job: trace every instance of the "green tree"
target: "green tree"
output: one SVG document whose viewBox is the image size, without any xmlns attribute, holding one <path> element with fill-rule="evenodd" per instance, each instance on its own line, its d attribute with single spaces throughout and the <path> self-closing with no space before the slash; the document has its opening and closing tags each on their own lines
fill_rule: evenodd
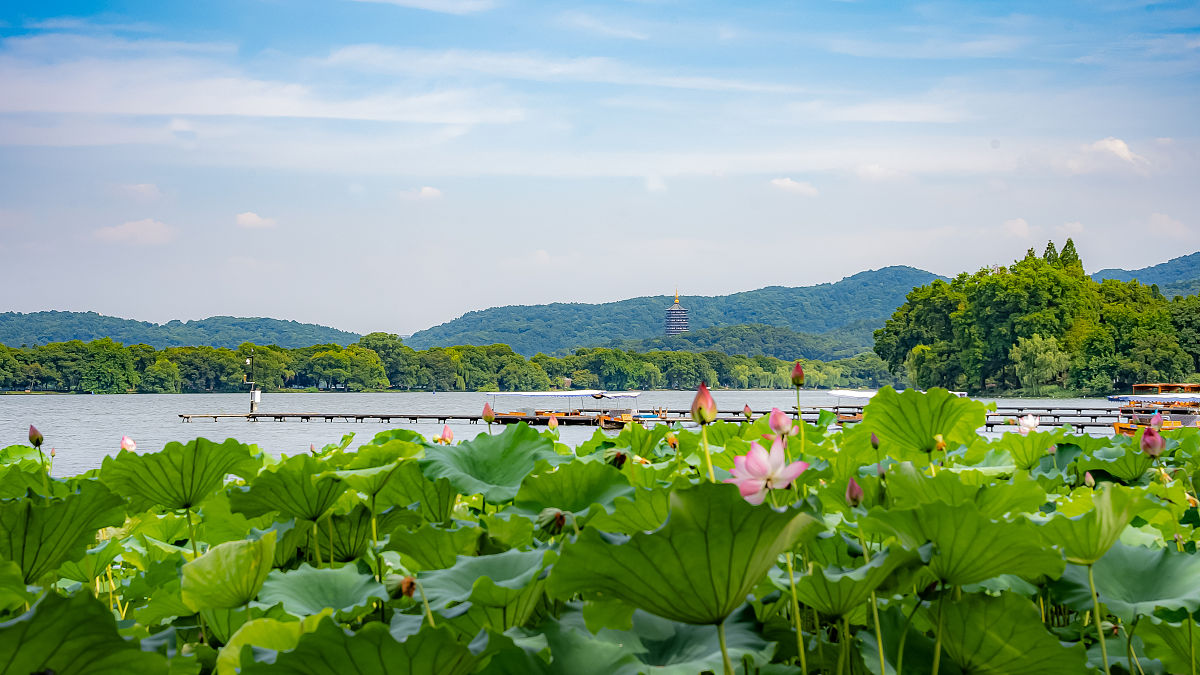
<svg viewBox="0 0 1200 675">
<path fill-rule="evenodd" d="M 1059 380 L 1067 370 L 1071 362 L 1070 354 L 1060 348 L 1057 338 L 1052 337 L 1044 338 L 1038 333 L 1029 338 L 1020 337 L 1012 348 L 1010 355 L 1018 378 L 1025 390 L 1036 395 L 1041 393 L 1043 386 Z"/>
<path fill-rule="evenodd" d="M 1068 238 L 1062 250 L 1059 254 L 1059 265 L 1065 269 L 1076 272 L 1081 275 L 1084 273 L 1082 262 L 1076 250 L 1075 244 L 1071 238 Z"/>
<path fill-rule="evenodd" d="M 182 389 L 182 379 L 179 367 L 165 356 L 160 354 L 154 363 L 146 368 L 142 375 L 138 388 L 138 392 L 149 393 L 179 393 Z"/>
<path fill-rule="evenodd" d="M 395 388 L 410 389 L 419 386 L 420 366 L 416 351 L 405 345 L 397 335 L 380 332 L 374 332 L 362 337 L 357 344 L 378 354 L 384 366 L 390 385 Z"/>
<path fill-rule="evenodd" d="M 79 386 L 82 390 L 97 393 L 123 393 L 137 387 L 138 375 L 134 365 L 133 357 L 129 350 L 109 338 L 91 341 L 87 347 L 86 357 L 83 363 Z"/>
<path fill-rule="evenodd" d="M 1193 359 L 1192 372 L 1200 372 L 1200 294 L 1183 297 L 1177 297 L 1170 305 L 1171 320 L 1180 346 Z"/>
<path fill-rule="evenodd" d="M 1053 241 L 1049 241 L 1043 254 L 1043 260 L 1051 265 L 1059 266 L 1060 260 L 1057 250 Z"/>
</svg>

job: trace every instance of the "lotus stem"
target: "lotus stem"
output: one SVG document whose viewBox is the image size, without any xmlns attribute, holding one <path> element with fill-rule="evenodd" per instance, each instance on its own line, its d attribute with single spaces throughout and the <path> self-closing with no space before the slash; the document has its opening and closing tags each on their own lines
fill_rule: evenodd
<svg viewBox="0 0 1200 675">
<path fill-rule="evenodd" d="M 320 550 L 319 541 L 319 531 L 317 521 L 313 521 L 312 528 L 313 546 L 317 561 L 317 567 L 319 568 L 323 566 Z"/>
<path fill-rule="evenodd" d="M 902 670 L 905 646 L 910 626 L 915 614 L 920 608 L 922 603 L 919 597 L 913 609 L 909 614 L 903 626 L 898 646 L 897 663 L 895 673 L 897 675 L 902 675 Z"/>
<path fill-rule="evenodd" d="M 1110 675 L 1109 662 L 1104 632 L 1101 626 L 1101 619 L 1100 606 L 1098 600 L 1098 596 L 1094 580 L 1093 565 L 1087 564 L 1089 586 L 1093 603 L 1094 620 L 1101 649 L 1103 660 L 1105 675 Z"/>
<path fill-rule="evenodd" d="M 710 481 L 715 483 L 715 476 L 712 464 L 710 450 L 706 432 L 706 425 L 701 425 L 701 432 L 705 455 L 708 474 Z"/>
<path fill-rule="evenodd" d="M 327 519 L 329 538 L 329 558 L 330 566 L 332 567 L 334 560 L 334 533 L 332 521 L 332 514 L 331 512 Z"/>
<path fill-rule="evenodd" d="M 1193 619 L 1190 612 L 1187 618 L 1189 650 L 1189 657 L 1190 671 L 1191 675 L 1196 675 L 1195 654 L 1195 644 L 1193 638 Z"/>
<path fill-rule="evenodd" d="M 195 529 L 190 506 L 185 508 L 186 519 L 188 524 L 190 541 L 193 552 L 195 558 L 199 557 Z"/>
<path fill-rule="evenodd" d="M 718 637 L 723 659 L 724 669 L 725 675 L 735 675 L 735 671 L 729 656 L 727 646 L 724 619 L 721 623 L 717 624 Z"/>
<path fill-rule="evenodd" d="M 838 662 L 838 674 L 843 675 L 845 666 L 850 660 L 850 654 L 849 650 L 850 642 L 850 631 L 848 617 L 842 616 L 842 625 L 840 639 L 840 650 Z"/>
<path fill-rule="evenodd" d="M 376 504 L 376 495 L 371 495 L 371 516 L 372 538 L 372 553 L 375 560 L 376 578 L 378 582 L 382 583 L 382 579 L 381 562 L 378 551 L 378 538 L 377 527 Z"/>
<path fill-rule="evenodd" d="M 795 388 L 796 396 L 796 400 L 797 420 L 799 421 L 801 428 L 801 439 L 800 454 L 803 455 L 804 449 L 804 424 L 802 414 L 800 392 L 800 388 Z M 787 449 L 787 445 L 785 441 L 785 462 L 791 463 L 790 454 Z"/>
<path fill-rule="evenodd" d="M 944 588 L 943 588 L 938 600 L 937 624 L 936 629 L 936 638 L 933 657 L 933 662 L 931 671 L 932 675 L 938 675 L 940 664 L 942 639 L 943 637 L 943 618 L 944 602 L 946 593 Z"/>
<path fill-rule="evenodd" d="M 1137 625 L 1136 617 L 1129 627 L 1127 634 L 1126 646 L 1128 662 L 1128 671 L 1132 674 L 1134 670 L 1135 661 L 1140 672 L 1141 670 L 1140 661 L 1137 660 L 1134 651 L 1132 644 L 1132 638 Z"/>
<path fill-rule="evenodd" d="M 414 576 L 414 582 L 421 595 L 425 613 L 428 621 L 431 628 L 435 628 L 437 627 L 426 595 L 423 588 L 423 585 Z"/>
<path fill-rule="evenodd" d="M 802 621 L 796 589 L 794 575 L 793 554 L 789 551 L 786 555 L 787 567 L 791 593 L 791 601 L 793 620 L 796 631 L 796 637 L 798 653 L 802 672 L 802 675 L 807 675 L 806 651 L 804 641 L 802 627 Z"/>
</svg>

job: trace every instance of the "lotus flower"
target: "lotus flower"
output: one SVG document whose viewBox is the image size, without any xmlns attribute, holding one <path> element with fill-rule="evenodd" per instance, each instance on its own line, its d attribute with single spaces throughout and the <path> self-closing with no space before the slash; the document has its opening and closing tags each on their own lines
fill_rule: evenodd
<svg viewBox="0 0 1200 675">
<path fill-rule="evenodd" d="M 790 375 L 792 385 L 796 388 L 801 388 L 804 386 L 805 378 L 805 373 L 800 361 L 796 361 Z"/>
<path fill-rule="evenodd" d="M 773 408 L 769 416 L 769 427 L 775 432 L 778 437 L 793 436 L 797 434 L 799 430 L 793 425 L 793 421 L 790 416 L 778 408 Z"/>
<path fill-rule="evenodd" d="M 1026 436 L 1030 432 L 1036 430 L 1040 421 L 1038 417 L 1030 414 L 1021 417 L 1017 420 L 1018 424 L 1018 431 L 1022 436 Z"/>
<path fill-rule="evenodd" d="M 1161 413 L 1157 413 L 1153 416 L 1152 416 L 1149 422 L 1149 426 L 1157 431 L 1162 429 L 1163 425 L 1163 418 Z"/>
<path fill-rule="evenodd" d="M 445 424 L 440 436 L 434 437 L 434 442 L 448 445 L 452 443 L 454 435 L 448 424 Z"/>
<path fill-rule="evenodd" d="M 120 445 L 121 450 L 125 450 L 131 452 L 136 452 L 136 444 L 134 440 L 127 436 L 123 436 L 121 440 Z"/>
<path fill-rule="evenodd" d="M 769 453 L 757 442 L 752 442 L 748 454 L 734 457 L 734 467 L 729 478 L 724 482 L 737 484 L 741 494 L 749 503 L 756 505 L 763 503 L 769 489 L 785 489 L 810 466 L 807 462 L 799 461 L 786 464 L 783 442 L 777 438 L 772 444 Z"/>
<path fill-rule="evenodd" d="M 748 420 L 752 419 L 753 415 L 753 411 L 747 403 L 742 410 L 744 417 Z"/>
<path fill-rule="evenodd" d="M 547 423 L 548 429 L 554 430 L 558 428 L 559 424 L 557 417 L 553 414 L 551 414 Z"/>
<path fill-rule="evenodd" d="M 1090 471 L 1085 473 L 1084 478 L 1084 483 L 1086 487 L 1091 488 L 1095 488 L 1096 482 Z"/>
<path fill-rule="evenodd" d="M 481 416 L 484 422 L 490 425 L 492 423 L 495 421 L 495 414 L 489 403 L 485 402 Z"/>
<path fill-rule="evenodd" d="M 705 382 L 701 382 L 691 406 L 691 415 L 693 420 L 697 423 L 703 425 L 711 423 L 716 420 L 717 412 L 716 404 L 707 387 Z"/>
<path fill-rule="evenodd" d="M 1145 429 L 1142 436 L 1140 444 L 1141 449 L 1144 453 L 1153 458 L 1159 457 L 1165 448 L 1165 440 L 1157 430 L 1152 426 Z"/>
<path fill-rule="evenodd" d="M 845 495 L 846 502 L 852 507 L 856 507 L 860 505 L 862 501 L 864 493 L 860 485 L 851 476 Z"/>
<path fill-rule="evenodd" d="M 43 435 L 32 425 L 29 426 L 28 439 L 31 445 L 36 448 L 40 448 L 40 447 L 44 441 Z"/>
</svg>

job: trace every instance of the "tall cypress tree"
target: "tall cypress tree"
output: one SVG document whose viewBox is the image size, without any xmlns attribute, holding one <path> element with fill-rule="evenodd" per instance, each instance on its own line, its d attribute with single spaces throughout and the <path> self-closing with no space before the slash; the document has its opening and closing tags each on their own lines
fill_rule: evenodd
<svg viewBox="0 0 1200 675">
<path fill-rule="evenodd" d="M 1059 256 L 1059 265 L 1065 269 L 1077 268 L 1082 274 L 1083 268 L 1082 262 L 1076 250 L 1073 240 L 1068 238 Z"/>
<path fill-rule="evenodd" d="M 1055 266 L 1059 266 L 1060 257 L 1053 241 L 1049 241 L 1043 255 L 1044 260 L 1051 265 Z"/>
</svg>

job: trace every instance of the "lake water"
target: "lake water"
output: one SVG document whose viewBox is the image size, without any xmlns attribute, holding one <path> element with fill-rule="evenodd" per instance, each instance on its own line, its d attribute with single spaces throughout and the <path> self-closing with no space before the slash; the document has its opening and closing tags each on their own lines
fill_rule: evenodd
<svg viewBox="0 0 1200 675">
<path fill-rule="evenodd" d="M 45 445 L 56 449 L 54 475 L 67 476 L 98 467 L 105 456 L 117 453 L 122 435 L 134 437 L 140 452 L 154 452 L 170 441 L 185 441 L 200 436 L 219 441 L 231 437 L 275 454 L 292 454 L 339 440 L 343 434 L 355 432 L 354 446 L 368 441 L 375 433 L 394 428 L 411 428 L 427 436 L 438 435 L 442 426 L 436 423 L 257 422 L 234 420 L 182 423 L 179 413 L 246 413 L 249 405 L 247 393 L 228 394 L 131 395 L 0 395 L 0 447 L 27 443 L 28 426 L 33 423 L 45 436 Z M 263 393 L 259 412 L 368 413 L 478 413 L 487 401 L 500 411 L 524 408 L 523 400 L 482 393 L 412 393 Z M 794 407 L 796 398 L 793 390 L 739 390 L 712 392 L 720 410 L 740 410 L 746 403 L 756 410 Z M 693 391 L 647 391 L 638 400 L 638 407 L 688 408 L 694 396 Z M 998 399 L 998 405 L 1111 406 L 1102 399 Z M 824 391 L 801 391 L 803 406 L 858 405 L 863 399 L 837 398 Z M 559 435 L 566 444 L 577 444 L 593 435 L 595 427 L 561 426 Z M 458 441 L 486 432 L 486 426 L 464 423 L 449 424 Z"/>
</svg>

